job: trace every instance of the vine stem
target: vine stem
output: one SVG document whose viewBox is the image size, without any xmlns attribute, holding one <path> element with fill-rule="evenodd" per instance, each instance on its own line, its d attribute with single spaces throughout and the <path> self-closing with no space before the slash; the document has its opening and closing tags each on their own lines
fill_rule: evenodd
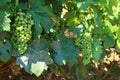
<svg viewBox="0 0 120 80">
<path fill-rule="evenodd" d="M 18 6 L 19 2 L 19 0 L 15 0 L 15 5 Z"/>
</svg>

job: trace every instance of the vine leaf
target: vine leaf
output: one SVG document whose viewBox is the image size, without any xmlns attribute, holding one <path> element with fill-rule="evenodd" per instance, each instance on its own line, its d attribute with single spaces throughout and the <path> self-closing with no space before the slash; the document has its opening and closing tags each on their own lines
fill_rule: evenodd
<svg viewBox="0 0 120 80">
<path fill-rule="evenodd" d="M 54 26 L 50 18 L 46 16 L 41 16 L 41 19 L 42 25 L 46 32 L 49 32 L 52 27 Z"/>
<path fill-rule="evenodd" d="M 120 40 L 118 38 L 116 41 L 116 47 L 115 47 L 117 52 L 120 52 Z"/>
<path fill-rule="evenodd" d="M 33 13 L 33 17 L 35 25 L 33 29 L 33 37 L 36 38 L 40 38 L 40 35 L 42 31 L 42 28 L 40 24 L 41 20 L 39 15 L 34 13 L 33 11 L 32 15 Z"/>
<path fill-rule="evenodd" d="M 11 2 L 11 0 L 0 0 L 0 5 L 4 4 L 8 2 Z"/>
<path fill-rule="evenodd" d="M 30 42 L 28 50 L 22 55 L 21 56 L 17 58 L 17 63 L 20 64 L 21 67 L 25 67 L 24 68 L 27 72 L 32 74 L 33 73 L 37 76 L 41 75 L 42 72 L 47 69 L 47 65 L 52 64 L 50 63 L 54 63 L 53 62 L 48 53 L 50 53 L 45 50 L 49 47 L 49 43 L 47 41 L 43 40 L 36 40 L 31 42 Z"/>
<path fill-rule="evenodd" d="M 78 7 L 79 9 L 80 10 L 84 10 L 89 7 L 92 2 L 90 1 L 92 0 L 87 0 L 84 2 L 85 3 Z"/>
<path fill-rule="evenodd" d="M 99 40 L 95 38 L 93 38 L 93 44 L 92 49 L 93 57 L 96 65 L 97 67 L 98 60 L 99 60 L 101 56 L 102 50 L 101 44 Z"/>
<path fill-rule="evenodd" d="M 44 4 L 43 5 L 44 1 L 45 0 L 29 0 L 29 2 L 33 11 L 36 13 L 49 15 L 50 16 L 54 16 L 54 14 L 53 14 L 51 9 L 47 6 L 43 6 Z"/>
<path fill-rule="evenodd" d="M 48 8 L 44 7 L 42 8 L 40 8 L 36 10 L 33 10 L 32 13 L 35 25 L 34 29 L 33 30 L 34 35 L 32 36 L 35 38 L 39 38 L 41 33 L 43 29 L 44 28 L 46 32 L 49 32 L 50 30 L 54 25 L 54 23 L 51 19 L 47 14 L 48 11 L 49 13 L 50 15 L 51 13 L 50 17 L 51 16 L 55 16 L 53 15 L 52 15 L 52 13 L 49 12 L 50 11 L 46 9 Z M 40 15 L 39 16 L 39 14 L 40 14 Z"/>
<path fill-rule="evenodd" d="M 100 25 L 102 24 L 102 12 L 98 11 L 97 11 L 93 14 L 95 14 L 95 17 L 94 17 L 97 24 Z"/>
<path fill-rule="evenodd" d="M 28 0 L 30 4 L 33 9 L 39 8 L 43 5 L 44 1 L 45 0 Z"/>
<path fill-rule="evenodd" d="M 115 44 L 115 40 L 111 37 L 106 37 L 104 43 L 103 44 L 105 49 L 108 49 L 114 46 Z"/>
<path fill-rule="evenodd" d="M 1 41 L 0 42 L 0 54 L 1 52 L 0 56 L 0 60 L 4 62 L 6 62 L 10 59 L 11 55 L 10 54 L 12 49 L 12 45 L 10 41 L 8 40 L 5 41 L 7 42 Z"/>
<path fill-rule="evenodd" d="M 62 1 L 64 0 L 60 1 L 54 0 L 56 1 L 51 1 L 51 3 L 53 7 L 53 12 L 58 15 L 60 16 L 62 11 Z"/>
<path fill-rule="evenodd" d="M 31 71 L 35 74 L 37 75 L 35 76 L 39 76 L 41 73 L 42 75 L 42 73 L 44 69 L 47 70 L 48 66 L 44 63 L 46 62 L 39 62 L 35 63 L 32 63 L 31 67 Z"/>
<path fill-rule="evenodd" d="M 3 31 L 10 31 L 10 23 L 11 21 L 9 17 L 8 19 L 9 14 L 8 13 L 4 11 L 0 11 L 0 32 Z"/>
<path fill-rule="evenodd" d="M 68 38 L 62 35 L 60 35 L 59 38 L 60 41 L 58 41 L 54 42 L 52 47 L 53 49 L 56 53 L 54 56 L 55 57 L 55 61 L 60 65 L 62 65 L 68 63 L 68 65 L 73 66 L 73 63 L 74 65 L 76 61 L 79 53 L 79 49 L 75 47 L 75 43 L 73 38 Z"/>
<path fill-rule="evenodd" d="M 50 31 L 50 30 L 54 25 L 53 26 L 54 22 L 52 22 L 51 17 L 55 17 L 55 16 L 52 12 L 50 8 L 46 6 L 43 6 L 44 0 L 29 0 L 30 6 L 31 4 L 32 12 L 31 10 L 32 13 L 35 25 L 35 27 L 33 29 L 33 36 L 35 39 L 39 39 L 43 30 L 43 27 L 47 33 L 48 32 Z"/>
<path fill-rule="evenodd" d="M 117 29 L 116 27 L 117 30 L 116 35 L 117 39 L 116 42 L 116 46 L 115 47 L 117 52 L 120 52 L 120 28 Z"/>
</svg>

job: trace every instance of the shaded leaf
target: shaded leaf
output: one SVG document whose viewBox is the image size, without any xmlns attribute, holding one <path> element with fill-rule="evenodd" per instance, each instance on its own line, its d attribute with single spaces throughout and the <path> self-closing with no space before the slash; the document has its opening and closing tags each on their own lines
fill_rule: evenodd
<svg viewBox="0 0 120 80">
<path fill-rule="evenodd" d="M 18 8 L 24 10 L 29 10 L 27 6 L 27 4 L 21 3 L 19 3 Z"/>
<path fill-rule="evenodd" d="M 0 5 L 4 4 L 8 2 L 11 2 L 11 0 L 0 0 Z"/>
<path fill-rule="evenodd" d="M 8 40 L 4 41 L 2 41 L 4 42 L 0 44 L 0 54 L 1 52 L 0 56 L 0 60 L 4 62 L 6 62 L 10 59 L 11 55 L 10 54 L 12 49 L 12 45 L 10 41 Z M 0 42 L 1 42 L 1 41 L 0 40 Z"/>
<path fill-rule="evenodd" d="M 90 0 L 85 1 L 80 7 L 79 10 L 84 10 L 90 6 L 91 2 L 88 1 Z"/>
<path fill-rule="evenodd" d="M 52 46 L 53 50 L 57 53 L 53 56 L 55 57 L 55 61 L 60 65 L 62 65 L 68 63 L 68 65 L 73 66 L 73 63 L 74 65 L 78 57 L 79 51 L 79 49 L 75 47 L 75 44 L 74 39 L 65 37 L 66 36 L 60 35 L 59 38 L 60 41 L 57 41 L 53 43 L 53 48 Z"/>
<path fill-rule="evenodd" d="M 43 4 L 44 0 L 28 0 L 30 4 L 33 9 L 41 7 Z"/>
<path fill-rule="evenodd" d="M 75 34 L 80 35 L 80 34 L 82 30 L 82 28 L 71 26 L 68 28 L 73 31 Z"/>
<path fill-rule="evenodd" d="M 60 16 L 62 11 L 62 2 L 60 1 L 54 0 L 52 3 L 53 9 L 53 11 L 56 15 L 57 13 L 59 17 Z"/>
<path fill-rule="evenodd" d="M 95 16 L 97 24 L 100 25 L 102 24 L 102 12 L 98 11 L 96 11 L 96 18 Z"/>
<path fill-rule="evenodd" d="M 48 32 L 49 32 L 52 27 L 54 26 L 50 18 L 46 16 L 41 16 L 41 19 L 42 25 L 47 33 Z"/>
<path fill-rule="evenodd" d="M 10 16 L 14 15 L 15 13 L 15 7 L 13 3 L 8 4 L 0 5 L 0 10 L 1 10 L 5 11 L 10 14 Z"/>
<path fill-rule="evenodd" d="M 53 14 L 51 9 L 49 7 L 45 6 L 41 6 L 41 7 L 33 9 L 34 12 L 39 14 L 43 14 L 49 16 L 54 16 L 54 14 Z"/>
<path fill-rule="evenodd" d="M 37 14 L 33 12 L 34 13 L 32 13 L 35 25 L 33 29 L 33 37 L 36 38 L 40 38 L 42 30 L 42 28 L 40 24 L 41 22 L 40 16 Z"/>
<path fill-rule="evenodd" d="M 103 44 L 105 49 L 107 49 L 112 48 L 115 44 L 115 40 L 114 39 L 110 37 L 106 37 L 104 43 Z"/>
<path fill-rule="evenodd" d="M 39 11 L 37 12 L 33 11 L 35 12 L 32 11 L 31 13 L 32 13 L 35 25 L 35 27 L 33 29 L 33 37 L 36 38 L 40 38 L 41 34 L 43 29 L 41 28 L 44 28 L 46 32 L 49 32 L 52 27 L 54 26 L 54 21 L 53 23 L 51 19 L 48 15 L 44 15 L 47 13 L 42 13 L 42 15 Z"/>
</svg>

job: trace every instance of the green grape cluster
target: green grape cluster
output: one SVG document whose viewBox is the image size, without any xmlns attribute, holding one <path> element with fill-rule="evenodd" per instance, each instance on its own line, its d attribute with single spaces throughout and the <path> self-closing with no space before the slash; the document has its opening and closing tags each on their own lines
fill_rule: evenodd
<svg viewBox="0 0 120 80">
<path fill-rule="evenodd" d="M 91 35 L 92 34 L 85 32 L 87 33 L 85 33 L 82 35 L 81 35 L 76 38 L 76 42 L 75 42 L 77 46 L 81 48 L 83 60 L 82 59 L 83 64 L 87 64 L 91 62 L 90 61 L 92 57 L 92 45 L 93 41 Z"/>
<path fill-rule="evenodd" d="M 15 22 L 12 26 L 12 36 L 11 40 L 15 49 L 17 49 L 19 53 L 23 54 L 27 49 L 28 45 L 27 44 L 30 39 L 31 39 L 32 33 L 31 28 L 33 24 L 32 16 L 28 13 L 25 13 L 20 10 L 17 14 L 15 18 Z"/>
</svg>

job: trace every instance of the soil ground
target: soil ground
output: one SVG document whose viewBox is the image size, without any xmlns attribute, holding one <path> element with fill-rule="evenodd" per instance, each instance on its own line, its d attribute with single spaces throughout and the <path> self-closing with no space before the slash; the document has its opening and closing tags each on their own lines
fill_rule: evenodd
<svg viewBox="0 0 120 80">
<path fill-rule="evenodd" d="M 74 75 L 68 75 L 68 74 L 70 70 L 71 69 L 67 66 L 61 66 L 61 71 L 52 72 L 50 69 L 44 73 L 39 77 L 37 77 L 34 75 L 29 74 L 19 67 L 20 66 L 15 63 L 16 58 L 12 57 L 14 58 L 12 58 L 7 62 L 6 63 L 0 62 L 0 80 L 77 80 L 76 76 Z M 85 78 L 82 80 L 120 80 L 120 54 L 114 53 L 110 53 L 112 54 L 108 57 L 105 57 L 104 59 L 104 63 L 98 65 L 100 66 L 98 68 L 92 67 L 94 66 L 89 66 L 89 75 Z M 82 70 L 83 72 L 85 71 L 83 70 Z"/>
</svg>

